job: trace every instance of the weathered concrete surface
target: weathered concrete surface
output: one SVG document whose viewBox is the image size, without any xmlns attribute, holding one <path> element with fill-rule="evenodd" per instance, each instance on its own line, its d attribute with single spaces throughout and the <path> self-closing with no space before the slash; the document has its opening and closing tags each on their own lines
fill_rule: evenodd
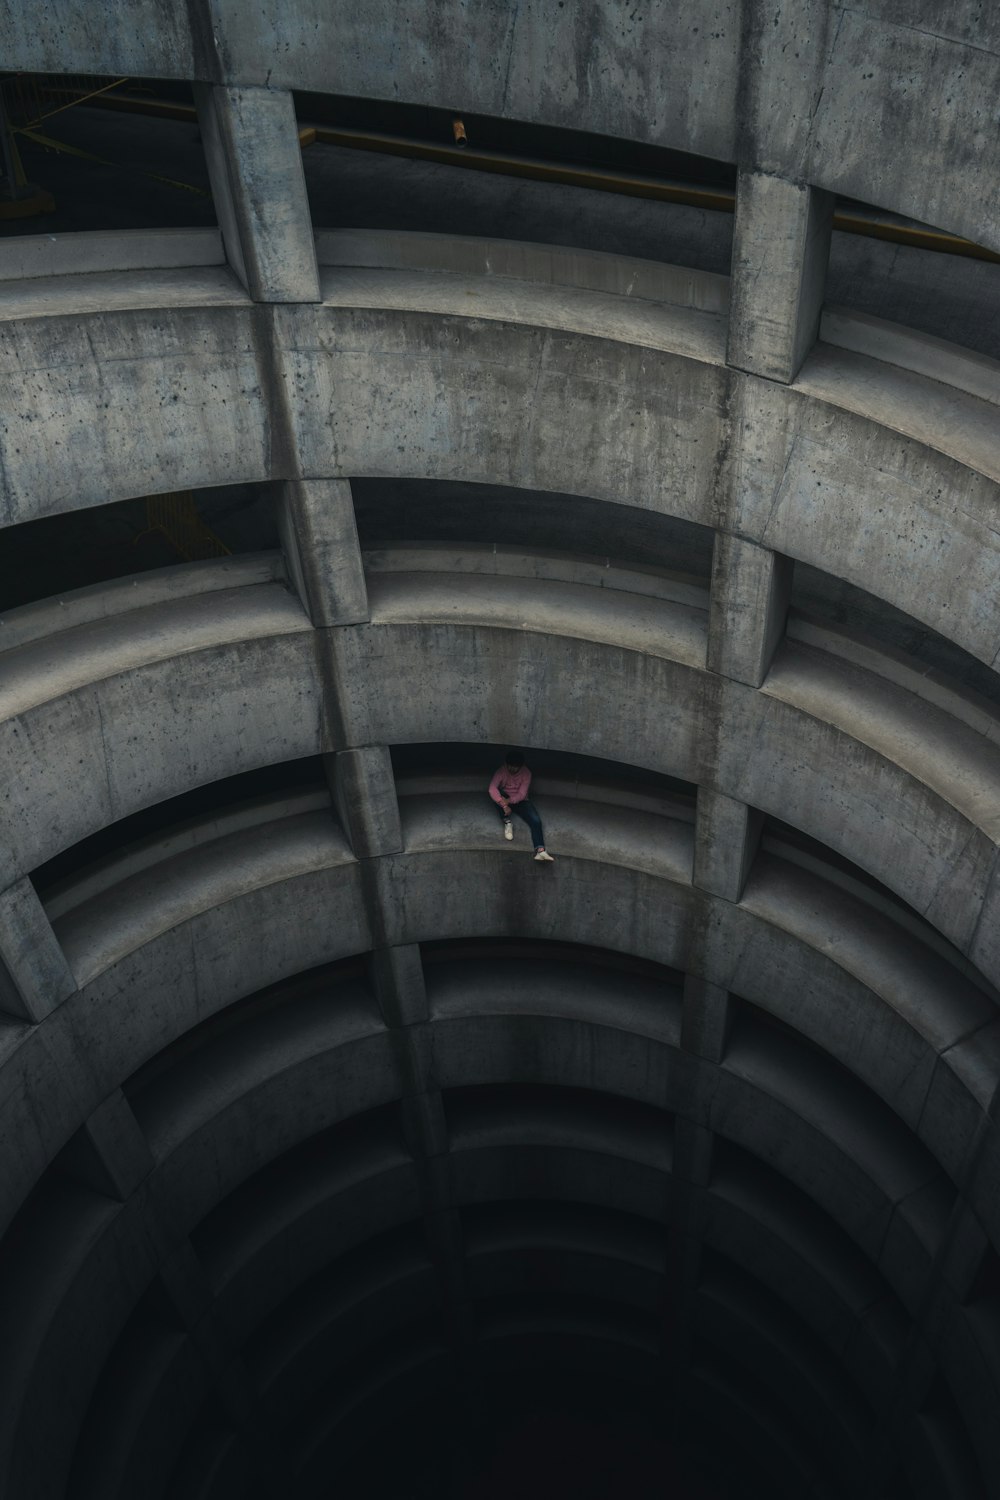
<svg viewBox="0 0 1000 1500">
<path fill-rule="evenodd" d="M 308 88 L 383 98 L 386 77 L 395 79 L 394 97 L 419 99 L 447 110 L 473 100 L 478 111 L 576 128 L 585 109 L 591 128 L 613 135 L 651 138 L 726 160 L 734 155 L 734 117 L 739 22 L 734 5 L 725 0 L 707 17 L 703 7 L 688 0 L 668 12 L 598 14 L 586 8 L 515 7 L 505 3 L 481 6 L 473 13 L 453 0 L 434 5 L 404 28 L 396 8 L 380 1 L 362 15 L 340 13 L 335 22 L 318 0 L 308 0 L 292 13 L 271 5 L 248 28 L 244 12 L 229 0 L 215 0 L 224 69 L 244 82 L 264 82 L 265 67 L 271 86 Z"/>
<path fill-rule="evenodd" d="M 313 1006 L 299 1012 L 303 1026 L 297 1027 L 294 1039 L 285 1036 L 274 1015 L 252 1024 L 252 1046 L 241 1048 L 245 1063 L 254 1054 L 261 1072 L 258 1082 L 251 1082 L 244 1067 L 240 1072 L 241 1085 L 250 1089 L 241 1103 L 225 1104 L 228 1076 L 236 1081 L 235 1060 L 231 1053 L 227 1059 L 225 1046 L 215 1048 L 214 1054 L 196 1058 L 182 1068 L 182 1076 L 167 1077 L 142 1096 L 141 1115 L 152 1138 L 169 1153 L 159 1177 L 165 1190 L 182 1178 L 174 1171 L 180 1154 L 200 1152 L 204 1160 L 219 1161 L 226 1182 L 244 1175 L 249 1161 L 263 1142 L 244 1121 L 246 1110 L 256 1119 L 264 1102 L 264 1090 L 273 1088 L 283 1076 L 285 1089 L 304 1082 L 310 1059 L 322 1052 L 307 1043 L 307 1032 L 319 1029 L 329 1042 L 339 1037 L 342 1052 L 347 1055 L 372 1023 L 363 1019 L 363 1010 L 353 1010 L 345 994 L 343 1007 Z M 586 1143 L 590 1160 L 597 1142 L 589 1139 L 588 1131 L 593 1132 L 593 1116 L 586 1113 L 566 1119 L 558 1126 L 558 1114 L 540 1136 L 538 1122 L 506 1119 L 500 1138 L 508 1150 L 515 1138 L 523 1142 L 548 1140 L 557 1149 L 551 1165 L 556 1168 L 556 1181 L 563 1174 L 558 1170 L 569 1146 L 579 1155 L 580 1149 Z M 617 1161 L 611 1175 L 591 1170 L 583 1179 L 573 1170 L 565 1181 L 572 1199 L 580 1188 L 595 1202 L 602 1202 L 603 1184 L 619 1180 L 626 1162 Z M 328 1112 L 332 1104 L 329 1092 L 306 1089 L 297 1108 L 287 1113 L 301 1121 L 310 1114 Z M 650 1166 L 661 1157 L 659 1148 L 651 1142 L 639 1154 Z M 663 1211 L 659 1195 L 646 1200 L 645 1211 L 657 1219 Z M 723 1253 L 741 1258 L 744 1236 L 722 1247 Z M 349 1056 L 324 1056 L 325 1069 L 335 1061 L 338 1072 L 341 1066 L 352 1067 Z M 484 1179 L 478 1171 L 473 1179 L 477 1185 L 476 1196 L 488 1195 L 489 1173 Z M 618 1156 L 629 1158 L 635 1144 L 625 1137 L 617 1145 Z M 113 1267 L 107 1271 L 108 1257 L 104 1253 L 96 1263 L 97 1274 L 116 1274 Z M 467 1132 L 456 1140 L 456 1149 L 466 1153 L 472 1143 Z M 474 1155 L 477 1161 L 484 1145 L 489 1145 L 489 1135 L 484 1139 L 479 1130 Z M 71 1316 L 71 1297 L 60 1311 L 61 1320 Z M 188 1199 L 180 1217 L 195 1211 L 194 1201 Z M 52 1344 L 47 1357 L 58 1358 L 59 1343 Z M 350 1193 L 357 1178 L 339 1181 Z M 757 1236 L 751 1223 L 749 1230 L 751 1248 Z M 194 1131 L 181 1143 L 177 1132 Z M 122 1230 L 120 1220 L 113 1227 L 116 1239 Z M 128 1236 L 121 1235 L 121 1252 L 128 1245 Z M 469 994 L 469 973 L 465 974 L 464 991 Z M 382 1169 L 386 1164 L 384 1153 L 376 1158 Z M 606 1151 L 608 1143 L 602 1135 L 599 1148 Z M 822 1255 L 829 1260 L 830 1251 L 828 1242 Z M 313 1252 L 303 1246 L 307 1263 Z M 178 1118 L 176 1107 L 178 1100 L 184 1103 Z M 558 966 L 553 967 L 551 977 L 557 980 Z M 461 979 L 455 993 L 457 997 L 462 988 Z M 444 1010 L 455 1010 L 454 1005 L 444 1005 Z M 266 1084 L 264 1075 L 271 1076 L 272 1082 Z M 484 974 L 488 987 L 492 976 Z M 211 1116 L 211 1132 L 205 1132 Z M 335 1174 L 329 1188 L 338 1180 Z M 94 1357 L 88 1347 L 88 1358 Z M 284 1076 L 290 1068 L 292 1076 Z"/>
<path fill-rule="evenodd" d="M 49 317 L 0 326 L 0 378 L 16 392 L 3 437 L 4 490 L 0 504 L 0 519 L 7 523 L 135 495 L 267 477 L 266 405 L 260 387 L 257 356 L 246 312 L 237 308 L 217 309 L 208 318 L 203 310 L 97 314 L 93 317 Z"/>
<path fill-rule="evenodd" d="M 391 76 L 394 97 L 450 110 L 472 102 L 480 113 L 579 129 L 653 142 L 723 160 L 736 160 L 738 123 L 742 130 L 740 149 L 753 167 L 841 192 L 1000 247 L 1000 224 L 988 205 L 987 142 L 1000 89 L 1000 38 L 990 13 L 968 0 L 951 7 L 947 16 L 930 0 L 903 14 L 887 5 L 857 13 L 827 0 L 799 0 L 777 14 L 756 3 L 741 10 L 726 0 L 710 9 L 691 3 L 639 15 L 609 8 L 487 5 L 471 13 L 456 0 L 441 0 L 404 24 L 399 12 L 383 0 L 359 13 L 329 10 L 314 0 L 247 13 L 235 0 L 217 0 L 196 8 L 193 32 L 187 6 L 145 6 L 138 22 L 133 9 L 115 8 L 96 25 L 75 0 L 53 0 L 30 25 L 14 11 L 5 21 L 2 49 L 12 68 L 209 79 L 225 83 L 383 98 Z M 744 70 L 743 119 L 736 119 L 740 69 Z"/>
<path fill-rule="evenodd" d="M 760 814 L 744 804 L 704 787 L 698 791 L 693 883 L 699 888 L 731 902 L 740 901 L 759 841 L 762 819 Z"/>
<path fill-rule="evenodd" d="M 277 308 L 275 329 L 303 474 L 346 478 L 373 473 L 469 480 L 585 495 L 723 527 L 882 596 L 992 665 L 1000 649 L 1000 620 L 990 583 L 996 553 L 992 520 L 1000 463 L 994 406 L 919 374 L 826 345 L 813 351 L 793 389 L 720 370 L 705 333 L 718 315 L 660 307 L 667 348 L 637 348 L 639 303 L 606 295 L 600 317 L 591 292 L 570 320 L 562 312 L 548 329 L 536 325 L 551 288 L 486 280 L 410 273 L 409 311 L 400 272 L 336 272 L 343 306 Z M 105 314 L 70 325 L 46 317 L 11 326 L 7 371 L 22 391 L 23 414 L 10 419 L 4 451 L 7 516 L 15 520 L 165 487 L 271 477 L 276 462 L 265 397 L 270 355 L 240 310 Z M 721 516 L 716 494 L 729 382 L 734 392 L 733 505 Z M 498 320 L 468 318 L 469 289 Z M 579 423 L 563 420 L 569 403 Z"/>
<path fill-rule="evenodd" d="M 95 898 L 58 924 L 71 961 L 84 977 L 111 957 L 111 963 L 44 1026 L 48 1069 L 54 1068 L 62 1035 L 80 1060 L 72 1069 L 75 1095 L 97 1097 L 173 1038 L 211 1001 L 214 1007 L 297 969 L 308 944 L 316 961 L 366 948 L 356 872 L 327 817 L 313 813 L 275 829 L 239 834 L 167 860 L 162 870 Z M 683 964 L 686 860 L 690 869 L 690 829 L 677 825 L 673 852 L 647 818 L 620 810 L 613 816 L 582 804 L 561 832 L 560 882 L 540 887 L 538 870 L 497 841 L 486 810 L 424 806 L 403 807 L 408 854 L 387 859 L 399 941 L 488 933 L 547 936 L 617 947 L 678 967 Z M 935 1053 L 903 1052 L 888 1011 L 884 1038 L 877 1030 L 861 1045 L 860 1019 L 870 1011 L 871 996 L 829 967 L 830 999 L 814 988 L 808 1009 L 801 1008 L 804 976 L 823 972 L 810 947 L 829 938 L 809 926 L 824 909 L 829 922 L 829 897 L 814 883 L 813 905 L 800 908 L 798 944 L 782 936 L 804 882 L 797 876 L 769 888 L 752 881 L 743 908 L 722 902 L 718 914 L 738 922 L 776 902 L 771 928 L 720 943 L 711 978 L 774 1007 L 854 1068 L 914 1124 L 919 1117 Z M 928 1006 L 940 1008 L 936 1046 L 987 1023 L 988 1005 L 971 992 L 949 1019 L 957 998 L 943 969 L 893 934 L 888 923 L 871 922 L 867 950 L 854 939 L 859 913 L 845 910 L 843 966 L 865 978 L 918 1029 L 928 1024 Z M 622 932 L 619 913 L 630 892 L 643 928 Z M 647 1036 L 662 1035 L 667 1014 L 629 1021 Z M 140 990 L 147 998 L 142 1011 L 121 1015 L 119 996 Z M 482 853 L 455 832 L 480 817 Z M 912 969 L 895 990 L 886 981 L 908 952 Z M 336 891 L 337 928 L 330 932 L 327 908 Z M 885 1062 L 890 1054 L 901 1058 L 895 1084 Z M 941 1144 L 928 1116 L 928 1141 L 940 1152 Z M 742 956 L 738 973 L 725 966 L 734 950 Z M 30 1056 L 24 1045 L 11 1061 L 22 1068 Z M 926 1000 L 907 1010 L 922 983 Z M 667 1031 L 677 1045 L 679 1014 Z M 774 943 L 785 951 L 775 969 Z M 302 862 L 324 865 L 308 875 Z M 259 874 L 248 856 L 256 846 Z M 567 1014 L 578 1015 L 578 995 Z"/>
<path fill-rule="evenodd" d="M 585 752 L 683 777 L 797 825 L 878 876 L 965 951 L 987 956 L 989 938 L 977 925 L 996 858 L 997 752 L 974 733 L 912 697 L 836 658 L 799 657 L 789 645 L 761 694 L 735 683 L 725 685 L 718 703 L 724 731 L 718 749 L 703 742 L 704 703 L 710 684 L 688 668 L 642 656 L 547 635 L 544 652 L 535 648 L 530 631 L 511 631 L 503 617 L 506 595 L 488 595 L 502 580 L 482 578 L 472 597 L 459 579 L 434 581 L 426 575 L 384 575 L 371 579 L 373 625 L 339 633 L 336 644 L 350 739 L 357 744 L 451 740 L 523 743 Z M 457 667 L 454 693 L 445 694 L 445 667 L 439 669 L 433 701 L 416 701 L 408 691 L 428 653 Z M 582 683 L 591 702 L 607 689 L 607 711 L 586 716 L 590 734 L 582 738 L 576 700 Z M 421 597 L 435 601 L 430 617 L 466 623 L 417 623 Z M 877 822 L 871 813 L 872 777 L 880 787 Z M 510 686 L 502 702 L 494 692 L 498 673 Z M 540 612 L 540 587 L 532 587 L 534 616 Z"/>
<path fill-rule="evenodd" d="M 725 732 L 718 750 L 704 742 L 703 712 L 711 682 L 698 672 L 699 611 L 618 591 L 508 578 L 393 573 L 372 577 L 375 624 L 333 633 L 349 743 L 367 745 L 433 740 L 510 741 L 589 752 L 676 775 L 797 824 L 874 873 L 980 963 L 992 962 L 992 924 L 979 918 L 997 857 L 998 751 L 938 709 L 852 664 L 789 644 L 768 677 L 764 694 L 730 683 L 718 701 Z M 233 670 L 243 660 L 259 693 L 259 663 L 274 656 L 277 692 L 315 703 L 314 635 L 288 594 L 272 585 L 164 604 L 37 642 L 8 655 L 10 709 L 5 733 L 19 771 L 11 779 L 9 859 L 13 878 L 44 857 L 107 820 L 214 776 L 320 749 L 318 711 L 268 714 L 251 741 L 245 730 L 235 763 L 219 717 L 227 700 L 237 721 L 258 723 Z M 194 762 L 167 755 L 157 727 L 143 720 L 149 686 L 169 671 L 177 726 Z M 563 736 L 578 723 L 579 693 L 594 697 L 605 686 L 616 706 L 594 720 L 590 742 Z M 102 751 L 75 756 L 93 775 L 69 797 L 63 777 L 71 728 L 82 745 L 100 743 Z M 209 708 L 199 690 L 206 667 L 227 673 L 225 691 L 212 700 L 212 734 L 199 739 L 193 728 Z M 433 698 L 413 695 L 428 649 L 456 667 L 438 673 Z M 150 778 L 150 762 L 133 747 L 153 738 L 162 782 Z M 40 748 L 27 764 L 18 750 L 26 726 Z M 872 775 L 880 784 L 880 821 L 873 825 L 869 808 Z M 39 652 L 54 686 L 42 688 L 30 667 Z M 506 703 L 496 701 L 496 673 L 513 685 Z M 618 686 L 623 674 L 637 685 L 622 705 Z M 20 698 L 58 693 L 28 712 Z M 183 654 L 161 664 L 143 658 L 179 648 Z M 181 668 L 188 674 L 190 701 L 178 697 Z M 518 628 L 529 606 L 541 630 Z M 282 649 L 273 638 L 276 628 L 291 633 Z M 265 641 L 224 640 L 257 631 Z M 176 642 L 164 633 L 176 614 Z M 290 746 L 290 727 L 303 737 Z M 298 660 L 297 682 L 287 671 Z"/>
<path fill-rule="evenodd" d="M 0 893 L 0 1007 L 7 1014 L 32 1022 L 38 1022 L 72 993 L 75 985 L 46 913 L 30 880 L 23 878 Z"/>
<path fill-rule="evenodd" d="M 805 215 L 773 280 L 774 212 L 761 237 L 740 227 L 729 356 L 772 379 L 725 370 L 725 289 L 717 279 L 512 245 L 341 244 L 323 278 L 324 307 L 255 308 L 218 267 L 38 277 L 7 285 L 9 406 L 0 512 L 10 522 L 185 484 L 305 480 L 286 500 L 339 499 L 335 516 L 295 503 L 282 512 L 289 573 L 310 620 L 273 571 L 249 564 L 237 589 L 152 585 L 140 610 L 78 597 L 57 633 L 55 605 L 20 617 L 0 665 L 13 793 L 0 830 L 12 927 L 0 949 L 27 1024 L 0 1029 L 9 1214 L 76 1130 L 80 1133 L 31 1204 L 70 1202 L 74 1172 L 92 1195 L 49 1234 L 25 1303 L 10 1415 L 16 1493 L 68 1461 L 45 1421 L 53 1397 L 72 1436 L 107 1354 L 112 1361 L 78 1474 L 139 1492 L 206 1391 L 183 1335 L 159 1342 L 128 1376 L 111 1342 L 153 1273 L 197 1316 L 191 1344 L 211 1374 L 210 1287 L 177 1286 L 178 1248 L 145 1211 L 150 1161 L 120 1084 L 207 1018 L 225 1016 L 226 1034 L 143 1081 L 136 1102 L 176 1224 L 226 1214 L 226 1198 L 347 1113 L 404 1100 L 402 1136 L 417 1159 L 353 1205 L 382 1225 L 415 1176 L 429 1249 L 365 1271 L 349 1295 L 276 1310 L 255 1364 L 289 1414 L 331 1346 L 361 1350 L 370 1329 L 443 1292 L 453 1310 L 521 1273 L 531 1213 L 511 1206 L 461 1216 L 447 1177 L 453 1095 L 601 1090 L 626 1120 L 664 1118 L 663 1140 L 604 1170 L 629 1213 L 650 1202 L 648 1171 L 677 1145 L 671 1213 L 706 1361 L 731 1344 L 761 1376 L 762 1399 L 728 1398 L 725 1359 L 696 1386 L 715 1420 L 757 1423 L 813 1492 L 823 1479 L 780 1418 L 782 1387 L 817 1391 L 848 1451 L 858 1430 L 852 1391 L 827 1375 L 829 1347 L 875 1407 L 875 1431 L 924 1443 L 914 1416 L 934 1396 L 935 1358 L 971 1425 L 984 1472 L 996 1476 L 994 1333 L 977 1288 L 986 1231 L 1000 1242 L 1000 1021 L 971 964 L 1000 979 L 1000 736 L 995 715 L 875 648 L 806 626 L 782 646 L 783 574 L 795 557 L 890 601 L 991 667 L 997 662 L 995 373 L 911 335 L 834 326 L 842 347 L 816 346 L 788 390 L 823 292 Z M 802 204 L 834 188 L 997 241 L 989 181 L 1000 37 L 994 21 L 962 3 L 948 19 L 800 0 L 776 18 L 752 0 L 739 13 L 637 16 L 489 4 L 473 17 L 440 0 L 403 35 L 394 18 L 362 57 L 372 17 L 321 17 L 312 3 L 250 18 L 222 0 L 159 16 L 125 46 L 130 65 L 174 54 L 221 104 L 280 118 L 276 137 L 252 127 L 213 160 L 228 253 L 258 299 L 319 295 L 289 94 L 319 74 L 384 97 L 387 61 L 402 96 L 464 109 L 448 90 L 474 77 L 477 107 L 739 158 L 744 183 Z M 711 599 L 574 561 L 441 562 L 370 558 L 371 624 L 345 484 L 366 476 L 476 480 L 624 508 L 720 530 Z M 486 803 L 429 786 L 396 817 L 387 746 L 462 737 L 593 754 L 698 784 L 700 824 L 645 806 L 545 797 L 557 864 L 543 871 L 501 840 Z M 130 856 L 45 914 L 24 877 L 37 861 L 138 808 L 234 772 L 319 752 L 341 755 L 341 810 L 360 868 L 323 803 L 288 802 Z M 545 1239 L 551 1264 L 584 1295 L 605 1291 L 621 1305 L 605 1322 L 571 1313 L 559 1327 L 620 1350 L 653 1350 L 653 1333 L 633 1334 L 621 1303 L 652 1307 L 652 1231 L 564 1214 Z M 423 986 L 418 942 L 491 937 L 601 945 L 691 976 L 648 988 L 505 970 Z M 387 942 L 356 1005 L 282 1000 L 253 1019 L 235 1004 L 260 986 Z M 113 62 L 117 10 L 98 37 L 70 0 L 52 0 L 17 48 L 89 46 Z M 853 866 L 772 835 L 755 859 L 749 834 L 762 812 L 797 826 Z M 134 1427 L 90 1469 L 117 1370 Z M 771 1296 L 787 1274 L 807 1324 L 825 1344 L 818 1353 Z M 575 1152 L 564 1192 L 585 1178 L 583 1137 L 564 1125 L 561 1152 Z M 941 1461 L 914 1488 L 970 1496 Z M 754 1291 L 709 1254 L 730 1238 Z M 855 67 L 879 78 L 879 111 L 868 110 Z M 486 1312 L 483 1344 L 503 1344 L 507 1325 Z M 337 1417 L 305 1438 L 314 1465 Z M 779 347 L 764 335 L 784 287 Z M 492 1142 L 497 1187 L 517 1179 Z"/>
<path fill-rule="evenodd" d="M 183 598 L 284 580 L 285 572 L 282 556 L 275 551 L 178 565 L 80 588 L 5 612 L 0 620 L 0 655 L 28 643 L 110 617 Z"/>
<path fill-rule="evenodd" d="M 632 297 L 644 303 L 663 303 L 724 315 L 730 304 L 730 277 L 690 267 L 552 244 L 455 234 L 363 229 L 319 230 L 316 234 L 317 259 L 321 267 L 446 271 L 468 277 L 481 275 Z M 335 295 L 340 278 L 328 277 L 325 285 Z"/>
<path fill-rule="evenodd" d="M 336 284 L 348 306 L 276 312 L 292 413 L 305 473 L 351 476 L 368 473 L 455 478 L 580 493 L 661 510 L 707 524 L 725 380 L 719 367 L 698 362 L 710 356 L 721 364 L 720 319 L 715 315 L 661 307 L 651 332 L 649 314 L 625 299 L 579 292 L 569 317 L 547 290 L 512 281 L 499 304 L 491 284 L 476 278 L 468 284 L 484 314 L 490 302 L 507 322 L 468 317 L 471 302 L 449 278 L 411 275 L 413 311 L 391 313 L 380 303 L 399 300 L 401 272 L 338 273 Z M 464 318 L 453 324 L 440 318 L 457 289 Z M 550 328 L 533 326 L 542 302 L 549 308 Z M 618 339 L 641 334 L 651 347 L 629 347 Z M 411 368 L 404 392 L 400 384 L 401 360 Z M 564 422 L 569 405 L 580 422 Z M 596 337 L 579 342 L 583 328 Z M 594 320 L 595 302 L 605 317 Z"/>
<path fill-rule="evenodd" d="M 291 868 L 283 881 L 273 869 L 267 883 L 243 890 L 239 871 L 218 872 L 207 899 L 220 903 L 198 909 L 196 891 L 187 892 L 187 916 L 176 911 L 173 926 L 113 963 L 53 1013 L 49 1025 L 33 1028 L 4 1060 L 5 1094 L 0 1126 L 7 1163 L 3 1215 L 7 1218 L 43 1165 L 116 1084 L 199 1021 L 245 995 L 304 969 L 369 949 L 370 937 L 355 862 L 345 862 L 343 846 L 329 822 L 327 864 L 302 874 L 302 858 L 316 862 L 316 838 L 298 839 L 278 853 Z M 142 1004 L 122 1007 L 121 995 L 143 996 Z M 194 854 L 189 862 L 199 868 L 202 856 Z"/>
<path fill-rule="evenodd" d="M 290 92 L 269 89 L 198 85 L 195 96 L 216 209 L 229 263 L 256 302 L 319 301 L 319 282 L 293 102 Z"/>
<path fill-rule="evenodd" d="M 129 636 L 135 620 L 129 613 L 83 632 L 100 631 L 102 654 L 76 656 L 76 680 L 65 679 L 60 693 L 61 637 L 53 637 L 8 655 L 7 662 L 41 650 L 52 664 L 48 696 L 5 719 L 0 727 L 0 761 L 4 766 L 3 871 L 8 882 L 93 831 L 137 809 L 238 771 L 319 752 L 324 746 L 321 737 L 320 678 L 313 633 L 297 605 L 285 591 L 272 584 L 274 594 L 258 601 L 249 638 L 225 641 L 225 599 L 217 621 L 212 594 L 173 612 L 177 635 L 170 643 L 164 605 L 153 611 L 145 643 L 140 645 Z M 247 625 L 244 601 L 235 599 L 229 622 L 242 635 Z M 25 693 L 38 696 L 38 681 L 28 672 L 21 681 Z M 202 634 L 183 649 L 184 636 L 197 625 Z M 68 766 L 78 767 L 74 784 L 67 784 Z M 83 680 L 98 660 L 97 680 Z M 151 701 L 161 706 L 154 716 L 148 711 Z"/>
<path fill-rule="evenodd" d="M 775 25 L 765 4 L 751 7 L 754 42 L 759 49 L 753 84 L 753 164 L 947 228 L 1000 249 L 1000 222 L 995 203 L 984 204 L 981 147 L 996 136 L 995 101 L 1000 91 L 1000 37 L 996 17 L 970 0 L 949 7 L 945 16 L 934 0 L 922 0 L 904 9 L 882 2 L 861 11 L 823 0 L 796 0 Z"/>
<path fill-rule="evenodd" d="M 222 265 L 225 261 L 220 232 L 214 229 L 164 229 L 151 231 L 93 231 L 59 235 L 43 234 L 17 237 L 0 244 L 0 282 L 24 279 L 107 272 Z"/>
<path fill-rule="evenodd" d="M 784 634 L 793 567 L 788 558 L 727 533 L 717 531 L 714 545 L 707 664 L 711 671 L 758 688 L 769 671 L 776 650 Z"/>
<path fill-rule="evenodd" d="M 729 365 L 786 384 L 793 380 L 817 335 L 824 298 L 834 204 L 832 195 L 769 174 L 743 171 L 738 177 L 727 357 Z"/>
<path fill-rule="evenodd" d="M 356 623 L 368 619 L 369 613 L 363 566 L 349 482 L 342 480 L 288 481 L 281 486 L 277 501 L 277 514 L 284 552 L 301 601 L 315 626 Z"/>
</svg>

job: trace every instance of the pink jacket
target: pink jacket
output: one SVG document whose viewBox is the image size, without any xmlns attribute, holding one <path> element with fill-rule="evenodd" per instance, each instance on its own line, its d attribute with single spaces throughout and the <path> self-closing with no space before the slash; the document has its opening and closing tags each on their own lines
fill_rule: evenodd
<svg viewBox="0 0 1000 1500">
<path fill-rule="evenodd" d="M 489 794 L 493 801 L 499 805 L 505 799 L 514 805 L 527 799 L 532 773 L 525 765 L 512 774 L 505 765 L 501 765 L 492 778 L 489 787 Z"/>
</svg>

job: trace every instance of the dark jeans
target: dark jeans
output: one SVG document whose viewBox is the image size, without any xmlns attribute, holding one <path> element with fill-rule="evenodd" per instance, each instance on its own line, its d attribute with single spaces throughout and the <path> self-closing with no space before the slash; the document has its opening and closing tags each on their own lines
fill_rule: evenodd
<svg viewBox="0 0 1000 1500">
<path fill-rule="evenodd" d="M 544 837 L 541 819 L 536 809 L 530 800 L 525 800 L 519 803 L 511 803 L 511 813 L 515 814 L 529 826 L 534 845 L 536 849 L 544 846 Z M 499 804 L 493 803 L 502 820 L 507 816 Z"/>
</svg>

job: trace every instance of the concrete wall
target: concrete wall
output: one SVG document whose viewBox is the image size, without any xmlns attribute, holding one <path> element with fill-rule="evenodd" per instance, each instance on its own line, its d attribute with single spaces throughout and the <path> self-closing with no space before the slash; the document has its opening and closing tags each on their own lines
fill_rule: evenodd
<svg viewBox="0 0 1000 1500">
<path fill-rule="evenodd" d="M 974 1500 L 998 1488 L 997 1346 L 1000 732 L 991 680 L 1000 649 L 996 545 L 998 365 L 926 333 L 825 306 L 834 192 L 1000 247 L 991 182 L 1000 37 L 980 8 L 851 11 L 829 2 L 626 8 L 432 4 L 418 14 L 297 5 L 248 13 L 224 0 L 89 13 L 55 0 L 30 18 L 0 18 L 7 65 L 193 80 L 219 232 L 11 243 L 1 324 L 0 526 L 47 525 L 120 499 L 242 483 L 262 485 L 282 550 L 103 582 L 1 614 L 0 627 L 0 1273 L 0 1489 L 21 1497 L 316 1493 L 332 1457 L 347 1468 L 425 1386 L 445 1412 L 455 1370 L 504 1371 L 512 1388 L 546 1348 L 566 1379 L 583 1367 L 655 1391 L 707 1449 L 726 1431 L 741 1479 L 771 1495 Z M 492 239 L 349 229 L 315 236 L 290 89 L 334 91 L 607 135 L 738 164 L 731 278 L 694 234 L 688 267 L 539 243 L 537 205 Z M 472 771 L 485 747 L 518 742 L 547 763 L 537 791 L 554 865 L 531 861 L 523 827 L 508 845 Z M 788 614 L 796 559 L 948 642 L 936 674 L 900 634 Z"/>
<path fill-rule="evenodd" d="M 890 5 L 859 15 L 829 0 L 799 0 L 777 17 L 753 0 L 706 9 L 693 3 L 636 16 L 618 8 L 517 7 L 500 0 L 471 12 L 456 0 L 441 0 L 405 24 L 392 4 L 377 4 L 358 16 L 309 3 L 263 9 L 248 17 L 234 0 L 213 0 L 195 7 L 146 5 L 142 16 L 116 7 L 97 25 L 74 0 L 51 0 L 36 27 L 13 14 L 6 19 L 2 47 L 13 68 L 180 78 L 381 98 L 397 99 L 577 129 L 650 142 L 723 160 L 747 159 L 754 167 L 798 181 L 809 181 L 1000 247 L 1000 228 L 988 209 L 989 177 L 981 150 L 995 121 L 1000 45 L 992 19 L 970 0 L 953 7 L 944 24 L 929 0 L 904 16 Z"/>
</svg>

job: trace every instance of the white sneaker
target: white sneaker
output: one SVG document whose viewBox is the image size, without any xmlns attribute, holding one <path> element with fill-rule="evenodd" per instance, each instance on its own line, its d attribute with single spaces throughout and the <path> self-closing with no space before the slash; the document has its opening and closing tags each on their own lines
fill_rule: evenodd
<svg viewBox="0 0 1000 1500">
<path fill-rule="evenodd" d="M 554 857 L 549 854 L 544 848 L 542 848 L 535 852 L 534 858 L 536 862 L 554 862 Z"/>
<path fill-rule="evenodd" d="M 509 841 L 513 840 L 513 831 L 511 819 L 505 819 L 503 823 L 503 835 L 505 840 Z"/>
</svg>

